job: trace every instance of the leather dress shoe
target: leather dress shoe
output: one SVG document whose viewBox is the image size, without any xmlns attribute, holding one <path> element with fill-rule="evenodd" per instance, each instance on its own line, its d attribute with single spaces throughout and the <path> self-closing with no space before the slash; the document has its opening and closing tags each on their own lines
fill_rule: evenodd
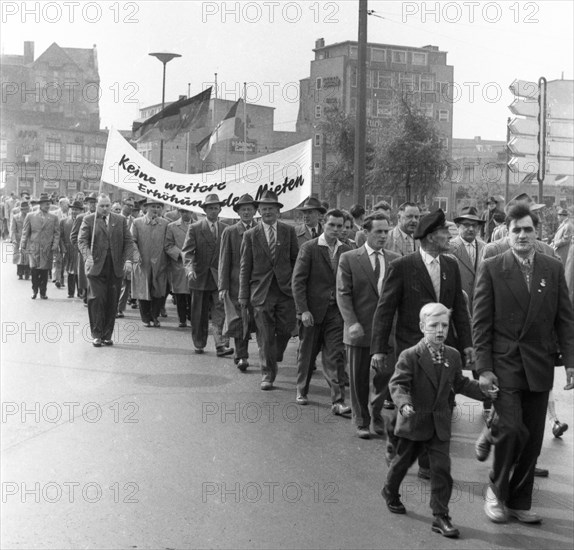
<svg viewBox="0 0 574 550">
<path fill-rule="evenodd" d="M 402 503 L 399 494 L 391 495 L 386 486 L 382 489 L 381 493 L 386 502 L 388 508 L 392 513 L 399 514 L 406 514 L 406 509 Z"/>
<path fill-rule="evenodd" d="M 124 318 L 124 316 L 125 316 L 123 312 L 117 312 L 116 314 L 116 318 Z"/>
<path fill-rule="evenodd" d="M 364 426 L 359 426 L 361 427 L 357 427 L 357 436 L 362 439 L 366 440 L 371 438 L 371 436 L 369 428 Z"/>
<path fill-rule="evenodd" d="M 99 338 L 94 338 L 92 342 L 92 345 L 95 347 L 101 347 L 102 345 L 102 340 Z"/>
<path fill-rule="evenodd" d="M 541 477 L 545 478 L 549 476 L 549 471 L 550 470 L 546 469 L 535 467 L 534 474 L 535 477 Z"/>
<path fill-rule="evenodd" d="M 565 432 L 568 430 L 568 424 L 560 422 L 559 420 L 555 420 L 552 428 L 552 432 L 555 438 L 560 438 L 563 434 Z"/>
<path fill-rule="evenodd" d="M 234 348 L 224 347 L 226 346 L 221 346 L 216 348 L 216 353 L 217 357 L 223 357 L 231 355 L 234 353 Z"/>
<path fill-rule="evenodd" d="M 508 520 L 508 510 L 505 504 L 497 498 L 492 489 L 488 487 L 485 497 L 485 502 L 484 509 L 485 513 L 490 520 L 495 523 L 506 523 Z"/>
<path fill-rule="evenodd" d="M 46 294 L 42 294 L 41 293 L 40 298 L 45 300 L 49 298 L 47 296 Z"/>
<path fill-rule="evenodd" d="M 147 322 L 143 322 L 143 326 L 145 327 L 149 327 L 147 328 L 151 327 L 151 324 L 148 320 Z"/>
<path fill-rule="evenodd" d="M 35 300 L 37 297 L 37 292 L 35 292 L 31 297 L 31 299 Z"/>
<path fill-rule="evenodd" d="M 373 430 L 377 435 L 384 436 L 386 433 L 384 422 L 382 418 L 380 417 L 376 417 L 372 419 Z"/>
<path fill-rule="evenodd" d="M 161 308 L 160 312 L 160 316 L 163 318 L 167 318 L 167 316 L 168 316 L 165 308 Z"/>
<path fill-rule="evenodd" d="M 518 510 L 509 508 L 508 511 L 509 516 L 514 518 L 523 523 L 527 523 L 531 524 L 542 523 L 542 518 L 538 514 L 529 510 Z"/>
<path fill-rule="evenodd" d="M 334 404 L 333 404 L 331 409 L 333 414 L 336 415 L 343 416 L 341 415 L 346 415 L 351 413 L 351 407 L 343 403 L 336 403 Z"/>
<path fill-rule="evenodd" d="M 307 396 L 299 394 L 296 397 L 296 403 L 297 403 L 304 406 L 304 405 L 308 405 L 308 400 Z"/>
<path fill-rule="evenodd" d="M 187 327 L 187 323 L 185 322 L 180 322 L 178 325 L 179 328 L 185 328 Z"/>
<path fill-rule="evenodd" d="M 194 352 L 196 353 L 194 354 L 204 354 L 204 349 L 202 348 L 195 348 Z"/>
<path fill-rule="evenodd" d="M 159 328 L 161 326 L 159 320 L 157 319 L 155 319 L 152 321 L 153 327 Z"/>
<path fill-rule="evenodd" d="M 272 382 L 264 381 L 260 383 L 260 389 L 263 391 L 269 391 L 273 389 L 273 384 Z"/>
<path fill-rule="evenodd" d="M 426 480 L 430 480 L 431 476 L 430 469 L 428 468 L 419 467 L 419 469 L 417 475 L 418 478 Z"/>
<path fill-rule="evenodd" d="M 451 522 L 451 518 L 447 515 L 442 516 L 436 516 L 432 524 L 432 531 L 439 533 L 444 536 L 450 538 L 457 538 L 460 534 L 458 529 L 453 526 Z"/>
<path fill-rule="evenodd" d="M 487 430 L 483 430 L 479 436 L 475 443 L 475 455 L 478 461 L 483 462 L 487 459 L 490 453 L 492 444 L 489 439 Z"/>
<path fill-rule="evenodd" d="M 62 286 L 61 283 L 58 281 L 57 282 L 56 280 L 55 285 L 59 290 Z"/>
<path fill-rule="evenodd" d="M 386 400 L 384 400 L 383 404 L 383 408 L 387 410 L 393 410 L 395 409 L 395 405 L 392 401 Z"/>
<path fill-rule="evenodd" d="M 104 346 L 113 346 L 113 340 L 109 339 L 103 339 L 102 342 Z"/>
<path fill-rule="evenodd" d="M 237 368 L 242 372 L 245 372 L 249 366 L 249 363 L 247 359 L 239 359 L 237 364 Z"/>
</svg>

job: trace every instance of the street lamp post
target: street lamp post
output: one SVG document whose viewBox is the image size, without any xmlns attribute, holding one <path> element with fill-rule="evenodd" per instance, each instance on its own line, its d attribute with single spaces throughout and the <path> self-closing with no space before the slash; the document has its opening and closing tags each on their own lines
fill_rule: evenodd
<svg viewBox="0 0 574 550">
<path fill-rule="evenodd" d="M 163 73 L 162 96 L 162 110 L 164 109 L 165 97 L 166 66 L 167 63 L 173 59 L 181 56 L 180 54 L 163 52 L 155 52 L 148 55 L 155 57 L 161 61 L 163 65 Z M 159 165 L 161 169 L 163 166 L 163 138 L 160 141 L 160 161 Z"/>
</svg>

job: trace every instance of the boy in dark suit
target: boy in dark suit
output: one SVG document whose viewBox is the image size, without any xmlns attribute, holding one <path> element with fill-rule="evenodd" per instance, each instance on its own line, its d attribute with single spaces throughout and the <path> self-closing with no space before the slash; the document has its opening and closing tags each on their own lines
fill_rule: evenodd
<svg viewBox="0 0 574 550">
<path fill-rule="evenodd" d="M 420 311 L 420 328 L 425 336 L 419 343 L 401 353 L 389 385 L 390 392 L 399 412 L 395 430 L 397 438 L 397 453 L 390 466 L 382 493 L 391 512 L 402 514 L 407 513 L 398 492 L 401 483 L 408 470 L 423 449 L 428 453 L 430 465 L 431 489 L 430 505 L 435 518 L 431 529 L 447 537 L 458 537 L 459 531 L 452 525 L 448 507 L 453 482 L 450 472 L 450 459 L 449 452 L 451 433 L 451 419 L 455 393 L 461 393 L 481 402 L 484 398 L 477 381 L 469 379 L 462 375 L 462 364 L 459 351 L 444 344 L 450 323 L 450 311 L 441 303 L 428 303 Z M 488 393 L 493 400 L 496 396 L 496 388 Z"/>
</svg>

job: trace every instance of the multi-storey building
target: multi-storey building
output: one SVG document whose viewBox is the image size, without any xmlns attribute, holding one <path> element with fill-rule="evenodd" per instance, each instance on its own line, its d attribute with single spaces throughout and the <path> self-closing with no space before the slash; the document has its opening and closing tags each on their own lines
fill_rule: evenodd
<svg viewBox="0 0 574 550">
<path fill-rule="evenodd" d="M 449 155 L 452 145 L 453 111 L 453 66 L 447 64 L 447 52 L 440 51 L 437 46 L 416 47 L 374 43 L 369 43 L 367 49 L 367 137 L 375 146 L 381 130 L 392 115 L 392 108 L 397 92 L 408 94 L 421 110 L 436 121 L 445 147 Z M 297 128 L 301 132 L 313 138 L 314 183 L 313 192 L 322 196 L 329 185 L 327 167 L 332 161 L 333 154 L 325 144 L 324 127 L 327 111 L 335 107 L 345 114 L 355 115 L 357 100 L 357 82 L 358 42 L 350 41 L 326 45 L 322 38 L 315 43 L 315 58 L 311 61 L 310 76 L 300 80 L 300 105 Z M 339 199 L 341 206 L 349 205 L 350 195 Z M 368 197 L 367 202 L 373 201 L 373 197 Z M 402 200 L 397 196 L 394 202 Z"/>
<path fill-rule="evenodd" d="M 18 193 L 25 190 L 36 196 L 43 191 L 56 195 L 73 195 L 79 191 L 98 191 L 108 132 L 100 130 L 99 102 L 100 86 L 96 48 L 64 48 L 54 43 L 35 60 L 34 55 L 34 42 L 24 42 L 24 55 L 1 55 L 0 66 L 2 84 L 0 153 L 1 170 L 4 174 L 6 191 Z"/>
</svg>

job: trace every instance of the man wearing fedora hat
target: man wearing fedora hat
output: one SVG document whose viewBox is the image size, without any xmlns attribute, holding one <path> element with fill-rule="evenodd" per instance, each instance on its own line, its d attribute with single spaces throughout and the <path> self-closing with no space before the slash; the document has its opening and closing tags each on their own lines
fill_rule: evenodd
<svg viewBox="0 0 574 550">
<path fill-rule="evenodd" d="M 449 242 L 451 238 L 444 212 L 439 209 L 421 218 L 413 235 L 414 239 L 420 239 L 420 249 L 396 260 L 390 264 L 373 320 L 372 339 L 371 343 L 372 367 L 385 374 L 388 380 L 393 372 L 394 365 L 387 365 L 387 356 L 393 349 L 390 339 L 396 313 L 396 328 L 394 332 L 394 350 L 397 358 L 403 350 L 415 345 L 421 338 L 419 319 L 419 312 L 425 304 L 438 301 L 452 311 L 446 344 L 457 348 L 468 364 L 474 363 L 474 357 L 469 316 L 463 294 L 459 267 L 457 261 L 447 254 L 450 250 Z M 391 458 L 394 451 L 390 448 L 386 458 Z M 421 476 L 426 476 L 426 472 L 420 472 Z"/>
<path fill-rule="evenodd" d="M 60 249 L 63 259 L 63 268 L 67 275 L 67 284 L 68 298 L 74 297 L 77 282 L 78 264 L 78 254 L 71 240 L 71 232 L 77 216 L 83 211 L 84 207 L 80 201 L 75 200 L 70 207 L 71 212 L 71 216 L 65 218 L 60 221 Z"/>
<path fill-rule="evenodd" d="M 36 299 L 39 290 L 42 299 L 48 299 L 46 294 L 48 275 L 52 265 L 53 255 L 59 250 L 59 227 L 58 218 L 49 211 L 51 200 L 47 193 L 42 193 L 37 201 L 40 210 L 28 214 L 24 221 L 20 246 L 21 253 L 27 253 L 29 260 L 31 271 L 33 295 L 31 299 Z"/>
<path fill-rule="evenodd" d="M 239 279 L 241 255 L 241 245 L 245 232 L 255 226 L 254 217 L 259 204 L 250 194 L 244 194 L 233 206 L 234 211 L 239 215 L 240 219 L 236 224 L 225 228 L 222 235 L 220 250 L 218 279 L 219 297 L 222 302 L 228 298 L 231 300 L 239 318 L 233 327 L 228 328 L 228 336 L 234 337 L 235 349 L 234 361 L 240 371 L 244 372 L 249 366 L 248 345 L 253 326 L 247 327 L 243 326 L 241 311 L 238 300 L 239 292 Z M 250 325 L 255 324 L 250 321 L 254 317 L 253 309 L 249 308 Z"/>
<path fill-rule="evenodd" d="M 210 315 L 213 329 L 213 336 L 218 358 L 233 354 L 234 350 L 226 346 L 222 333 L 225 316 L 223 302 L 219 300 L 218 289 L 218 274 L 219 254 L 222 235 L 226 225 L 217 220 L 223 203 L 216 194 L 208 194 L 201 206 L 205 213 L 206 218 L 190 225 L 187 234 L 183 247 L 184 262 L 189 286 L 191 293 L 191 312 L 192 338 L 195 349 L 195 353 L 202 354 L 207 343 Z"/>
<path fill-rule="evenodd" d="M 309 197 L 297 210 L 303 213 L 303 223 L 296 225 L 295 230 L 299 247 L 305 242 L 312 240 L 322 234 L 323 230 L 322 224 L 320 222 L 320 217 L 326 213 L 326 210 L 318 199 L 314 197 Z"/>
<path fill-rule="evenodd" d="M 261 223 L 244 234 L 241 253 L 239 303 L 243 307 L 253 306 L 260 342 L 259 350 L 262 374 L 261 390 L 271 390 L 278 371 L 277 362 L 283 360 L 283 355 L 296 323 L 296 314 L 291 285 L 291 279 L 299 248 L 294 227 L 278 221 L 280 210 L 283 206 L 273 191 L 265 191 L 259 200 L 259 211 L 261 215 Z"/>
<path fill-rule="evenodd" d="M 137 251 L 134 257 L 136 264 L 132 272 L 132 296 L 138 300 L 141 320 L 145 326 L 160 327 L 159 317 L 167 290 L 168 278 L 168 259 L 165 249 L 166 232 L 169 222 L 160 216 L 162 204 L 152 198 L 148 198 L 145 203 L 146 211 L 145 215 L 134 220 L 131 231 L 135 246 Z"/>
<path fill-rule="evenodd" d="M 83 219 L 78 239 L 78 245 L 84 261 L 88 284 L 88 314 L 94 347 L 109 346 L 113 345 L 112 335 L 114 330 L 117 307 L 124 272 L 131 269 L 131 262 L 135 253 L 133 240 L 128 229 L 126 220 L 119 214 L 110 212 L 111 202 L 109 196 L 103 193 L 97 197 L 96 212 L 86 215 Z"/>
<path fill-rule="evenodd" d="M 454 222 L 457 224 L 458 236 L 450 241 L 451 248 L 450 253 L 458 259 L 460 269 L 462 288 L 466 292 L 469 302 L 470 313 L 472 314 L 472 300 L 474 291 L 475 279 L 481 260 L 483 250 L 485 243 L 478 237 L 481 227 L 487 222 L 478 216 L 477 209 L 473 206 L 467 206 L 462 208 L 461 212 L 458 217 L 454 218 Z"/>
<path fill-rule="evenodd" d="M 83 298 L 84 306 L 87 307 L 87 294 L 88 286 L 85 271 L 84 261 L 78 247 L 78 239 L 81 225 L 85 216 L 96 211 L 97 196 L 96 193 L 91 193 L 90 195 L 84 198 L 84 209 L 88 209 L 86 211 L 79 214 L 74 222 L 70 235 L 70 240 L 77 251 L 78 257 L 77 291 L 78 296 Z"/>
<path fill-rule="evenodd" d="M 30 211 L 30 205 L 28 201 L 20 201 L 20 211 L 11 216 L 10 233 L 10 238 L 14 248 L 13 262 L 17 264 L 17 276 L 21 281 L 24 277 L 27 281 L 30 277 L 30 272 L 29 261 L 27 255 L 19 253 L 19 248 L 22 235 L 24 221 L 27 215 Z"/>
</svg>

